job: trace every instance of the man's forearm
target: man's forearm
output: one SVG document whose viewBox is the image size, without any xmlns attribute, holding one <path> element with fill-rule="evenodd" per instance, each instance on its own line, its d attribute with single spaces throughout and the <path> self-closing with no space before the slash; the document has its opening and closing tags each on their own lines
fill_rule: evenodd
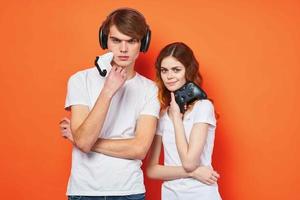
<svg viewBox="0 0 300 200">
<path fill-rule="evenodd" d="M 131 138 L 129 139 L 98 139 L 92 148 L 92 152 L 93 151 L 104 154 L 110 156 L 127 159 L 138 159 L 142 160 L 146 154 L 147 150 L 145 151 L 142 146 L 139 146 L 139 145 L 135 138 Z"/>
<path fill-rule="evenodd" d="M 131 159 L 136 159 L 143 160 L 145 157 L 152 143 L 154 135 L 156 128 L 157 118 L 153 116 L 143 115 L 138 118 L 136 127 L 136 131 L 134 134 L 134 138 L 124 139 L 98 139 L 92 149 L 94 151 L 102 153 L 106 155 L 120 158 Z"/>
<path fill-rule="evenodd" d="M 86 118 L 82 123 L 76 121 L 78 120 L 72 117 L 72 123 L 75 123 L 75 127 L 72 128 L 75 130 L 72 130 L 73 134 L 74 141 L 77 147 L 79 147 L 82 151 L 87 152 L 89 152 L 97 140 L 99 136 L 99 133 L 102 128 L 110 104 L 111 98 L 104 93 L 101 92 L 99 96 L 93 109 L 89 112 L 87 117 Z M 78 128 L 77 129 L 76 124 L 80 124 Z M 80 110 L 76 112 L 80 112 Z"/>
</svg>

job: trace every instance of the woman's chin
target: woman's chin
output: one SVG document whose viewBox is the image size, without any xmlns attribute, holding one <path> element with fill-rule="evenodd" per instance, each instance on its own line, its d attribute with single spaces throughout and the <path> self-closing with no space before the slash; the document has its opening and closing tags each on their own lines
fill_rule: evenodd
<svg viewBox="0 0 300 200">
<path fill-rule="evenodd" d="M 178 87 L 177 87 L 170 86 L 166 88 L 171 92 L 173 92 L 177 90 L 178 89 L 180 88 Z"/>
</svg>

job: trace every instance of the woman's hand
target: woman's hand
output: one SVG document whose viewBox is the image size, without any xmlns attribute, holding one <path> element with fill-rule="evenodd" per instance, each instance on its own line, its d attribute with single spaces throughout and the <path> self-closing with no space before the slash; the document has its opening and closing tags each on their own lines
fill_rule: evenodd
<svg viewBox="0 0 300 200">
<path fill-rule="evenodd" d="M 204 166 L 199 166 L 197 169 L 190 173 L 190 176 L 195 179 L 205 184 L 210 185 L 215 184 L 218 180 L 220 177 L 220 175 L 210 167 Z"/>
<path fill-rule="evenodd" d="M 61 134 L 65 139 L 69 139 L 73 144 L 73 141 L 74 143 L 73 138 L 70 125 L 70 119 L 66 117 L 64 117 L 59 123 L 60 130 Z"/>
<path fill-rule="evenodd" d="M 175 100 L 175 96 L 173 92 L 171 92 L 171 100 L 169 110 L 170 117 L 173 122 L 174 120 L 179 118 L 182 119 L 182 115 L 183 116 L 177 103 Z"/>
</svg>

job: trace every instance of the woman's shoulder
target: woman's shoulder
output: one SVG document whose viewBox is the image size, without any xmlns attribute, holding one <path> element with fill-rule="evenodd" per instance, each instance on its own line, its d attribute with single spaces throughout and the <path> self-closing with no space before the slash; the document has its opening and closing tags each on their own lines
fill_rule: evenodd
<svg viewBox="0 0 300 200">
<path fill-rule="evenodd" d="M 205 99 L 206 100 L 201 100 L 197 101 L 193 109 L 193 113 L 194 121 L 197 122 L 202 122 L 210 124 L 214 126 L 216 126 L 216 119 L 215 114 L 214 107 L 213 103 L 209 100 Z"/>
<path fill-rule="evenodd" d="M 199 100 L 195 103 L 194 108 L 194 109 L 201 110 L 214 110 L 214 106 L 212 102 L 208 99 L 201 99 L 203 100 Z"/>
<path fill-rule="evenodd" d="M 160 121 L 165 120 L 167 116 L 167 112 L 168 108 L 163 108 L 165 109 L 161 109 L 159 116 L 159 119 Z"/>
</svg>

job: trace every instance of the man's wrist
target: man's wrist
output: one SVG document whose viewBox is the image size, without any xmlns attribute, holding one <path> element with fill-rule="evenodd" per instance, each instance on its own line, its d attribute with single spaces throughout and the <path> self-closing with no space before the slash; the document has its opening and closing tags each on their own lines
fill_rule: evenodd
<svg viewBox="0 0 300 200">
<path fill-rule="evenodd" d="M 100 97 L 101 96 L 106 99 L 109 100 L 111 100 L 114 95 L 113 91 L 112 93 L 111 90 L 103 88 L 100 93 Z"/>
</svg>

